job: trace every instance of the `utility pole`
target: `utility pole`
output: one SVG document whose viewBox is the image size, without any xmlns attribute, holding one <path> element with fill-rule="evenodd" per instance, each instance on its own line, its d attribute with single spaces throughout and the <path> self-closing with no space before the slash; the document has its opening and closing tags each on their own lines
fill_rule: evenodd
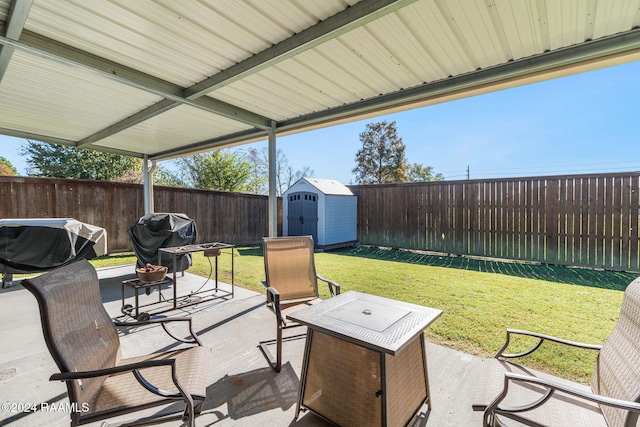
<svg viewBox="0 0 640 427">
<path fill-rule="evenodd" d="M 467 180 L 471 179 L 470 178 L 470 168 L 468 164 L 467 169 L 467 174 L 466 172 L 467 177 Z"/>
</svg>

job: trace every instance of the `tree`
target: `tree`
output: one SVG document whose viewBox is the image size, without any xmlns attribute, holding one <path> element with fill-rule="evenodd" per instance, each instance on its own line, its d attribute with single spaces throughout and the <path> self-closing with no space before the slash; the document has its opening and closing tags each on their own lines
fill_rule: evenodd
<svg viewBox="0 0 640 427">
<path fill-rule="evenodd" d="M 276 152 L 276 190 L 277 196 L 281 196 L 288 188 L 301 178 L 313 176 L 314 171 L 309 166 L 303 166 L 302 169 L 296 170 L 290 165 L 287 157 L 283 151 L 279 149 Z M 268 169 L 269 163 L 268 148 L 264 147 L 261 151 L 254 148 L 248 150 L 248 158 L 257 176 L 261 177 L 260 184 L 260 191 L 256 191 L 257 194 L 268 194 L 268 180 L 269 176 Z"/>
<path fill-rule="evenodd" d="M 33 176 L 57 178 L 87 179 L 96 180 L 113 180 L 141 169 L 141 160 L 136 158 L 114 154 L 100 152 L 88 149 L 79 149 L 75 147 L 31 141 L 21 147 L 21 154 L 27 156 L 28 175 Z"/>
<path fill-rule="evenodd" d="M 440 173 L 434 174 L 433 167 L 429 166 L 424 166 L 418 163 L 414 163 L 409 167 L 408 176 L 408 182 L 421 182 L 436 181 L 440 181 L 444 180 L 444 176 Z"/>
<path fill-rule="evenodd" d="M 356 154 L 355 158 L 357 165 L 352 171 L 356 176 L 356 181 L 360 184 L 373 184 L 406 182 L 408 178 L 407 174 L 409 167 L 405 158 L 405 146 L 397 132 L 395 121 L 390 123 L 383 122 L 370 123 L 366 125 L 366 130 L 359 135 L 362 147 Z"/>
<path fill-rule="evenodd" d="M 250 148 L 247 152 L 246 157 L 251 166 L 252 175 L 256 178 L 254 181 L 254 187 L 251 192 L 255 194 L 268 194 L 268 180 L 269 176 L 268 165 L 268 156 L 265 149 L 261 152 L 254 148 Z"/>
<path fill-rule="evenodd" d="M 154 185 L 158 185 L 174 187 L 187 187 L 183 180 L 170 170 L 164 167 L 159 166 L 155 169 L 153 177 Z"/>
<path fill-rule="evenodd" d="M 0 176 L 16 176 L 17 174 L 17 169 L 4 157 L 0 156 Z"/>
<path fill-rule="evenodd" d="M 250 162 L 239 152 L 221 150 L 212 152 L 198 154 L 177 159 L 176 163 L 179 169 L 176 180 L 183 183 L 186 187 L 202 189 L 239 192 L 246 192 L 255 185 Z"/>
</svg>

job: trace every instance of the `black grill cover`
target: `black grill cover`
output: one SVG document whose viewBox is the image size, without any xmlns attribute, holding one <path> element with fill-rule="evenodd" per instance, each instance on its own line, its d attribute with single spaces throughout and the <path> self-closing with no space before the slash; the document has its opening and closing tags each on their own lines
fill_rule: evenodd
<svg viewBox="0 0 640 427">
<path fill-rule="evenodd" d="M 27 273 L 44 271 L 67 264 L 83 258 L 90 259 L 106 254 L 107 250 L 105 229 L 78 221 L 72 218 L 37 218 L 33 219 L 0 219 L 0 273 Z"/>
<path fill-rule="evenodd" d="M 140 218 L 137 223 L 128 230 L 132 245 L 137 257 L 137 267 L 143 267 L 148 263 L 158 265 L 158 250 L 161 248 L 182 246 L 196 243 L 197 233 L 195 222 L 184 214 L 172 213 L 151 213 Z M 183 271 L 189 268 L 191 261 L 190 254 L 176 256 L 177 265 L 175 271 Z M 163 254 L 161 260 L 162 265 L 167 267 L 170 273 L 174 271 L 172 254 Z"/>
</svg>

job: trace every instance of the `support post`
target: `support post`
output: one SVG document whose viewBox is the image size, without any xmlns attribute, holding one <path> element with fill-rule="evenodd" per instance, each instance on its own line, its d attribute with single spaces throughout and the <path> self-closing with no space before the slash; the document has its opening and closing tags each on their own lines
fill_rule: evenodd
<svg viewBox="0 0 640 427">
<path fill-rule="evenodd" d="M 143 168 L 142 175 L 143 173 L 144 211 L 145 215 L 154 212 L 153 191 L 153 172 L 156 166 L 155 161 L 152 161 L 152 165 L 149 169 L 149 160 L 148 155 L 145 154 L 143 157 Z"/>
<path fill-rule="evenodd" d="M 269 130 L 268 131 L 268 159 L 269 163 L 268 167 L 269 171 L 269 196 L 268 200 L 269 206 L 268 218 L 269 224 L 269 237 L 277 237 L 277 195 L 276 184 L 277 170 L 276 159 L 277 155 L 276 146 L 276 125 L 275 121 L 271 121 Z"/>
</svg>

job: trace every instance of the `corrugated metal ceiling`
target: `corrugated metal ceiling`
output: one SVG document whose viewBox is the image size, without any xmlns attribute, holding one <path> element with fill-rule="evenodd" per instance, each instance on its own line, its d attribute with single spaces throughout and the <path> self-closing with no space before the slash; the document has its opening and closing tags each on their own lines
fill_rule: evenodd
<svg viewBox="0 0 640 427">
<path fill-rule="evenodd" d="M 81 146 L 159 159 L 266 138 L 268 126 L 275 121 L 276 133 L 283 134 L 429 104 L 623 62 L 640 59 L 640 0 L 560 0 L 397 0 L 277 0 L 139 1 L 115 0 L 0 0 L 0 133 Z"/>
</svg>

